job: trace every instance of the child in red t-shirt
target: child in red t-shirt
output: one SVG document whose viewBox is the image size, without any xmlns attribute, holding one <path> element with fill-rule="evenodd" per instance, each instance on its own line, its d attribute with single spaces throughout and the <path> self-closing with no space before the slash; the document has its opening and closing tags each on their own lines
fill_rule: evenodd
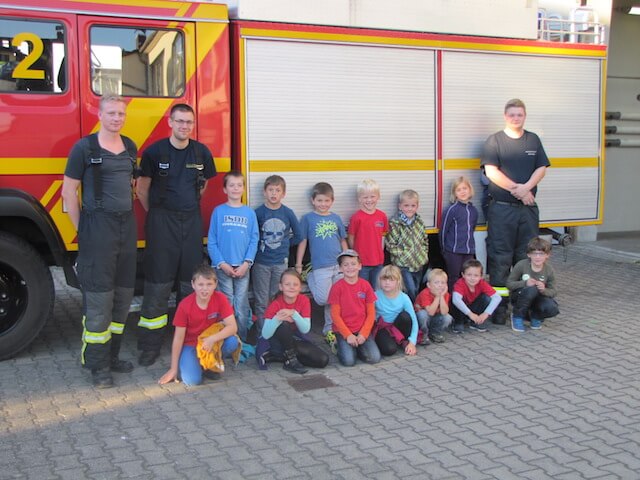
<svg viewBox="0 0 640 480">
<path fill-rule="evenodd" d="M 348 228 L 347 241 L 350 247 L 354 249 L 359 253 L 362 264 L 359 276 L 369 282 L 375 290 L 378 274 L 384 263 L 384 236 L 388 233 L 389 227 L 387 215 L 376 208 L 380 197 L 379 185 L 373 180 L 367 179 L 357 184 L 357 196 L 360 209 L 351 217 Z"/>
<path fill-rule="evenodd" d="M 262 337 L 268 341 L 271 350 L 283 352 L 284 369 L 292 372 L 302 374 L 307 372 L 306 366 L 317 368 L 323 368 L 329 363 L 329 355 L 311 342 L 305 335 L 309 332 L 311 325 L 311 309 L 310 300 L 305 296 L 300 294 L 302 286 L 302 279 L 299 273 L 294 269 L 288 269 L 283 272 L 280 278 L 279 287 L 280 291 L 265 310 Z M 272 359 L 275 355 L 269 355 Z"/>
<path fill-rule="evenodd" d="M 448 276 L 442 269 L 436 268 L 431 270 L 428 275 L 427 288 L 421 291 L 417 297 L 414 306 L 416 311 L 419 327 L 428 338 L 435 343 L 443 343 L 445 340 L 443 333 L 444 329 L 450 325 L 452 321 L 452 317 L 449 313 L 449 305 L 450 295 L 448 291 Z"/>
<path fill-rule="evenodd" d="M 340 253 L 337 259 L 343 278 L 337 281 L 332 287 L 327 301 L 331 306 L 331 315 L 337 342 L 337 355 L 341 364 L 345 366 L 354 366 L 356 361 L 356 355 L 363 361 L 373 364 L 380 362 L 381 354 L 371 333 L 375 318 L 375 304 L 376 296 L 370 284 L 358 276 L 362 267 L 358 253 L 353 250 L 349 249 Z"/>
<path fill-rule="evenodd" d="M 206 338 L 203 342 L 203 348 L 208 351 L 212 350 L 215 343 L 222 342 L 222 357 L 229 357 L 239 346 L 239 341 L 236 335 L 237 327 L 233 309 L 225 295 L 215 290 L 217 283 L 217 277 L 215 269 L 207 265 L 201 265 L 194 272 L 191 284 L 194 292 L 183 299 L 178 306 L 173 321 L 175 331 L 172 345 L 171 368 L 158 380 L 161 385 L 177 379 L 179 374 L 185 385 L 197 385 L 202 383 L 203 370 L 198 359 L 196 348 L 199 335 L 214 323 L 222 322 L 224 326 L 220 331 Z"/>
<path fill-rule="evenodd" d="M 453 333 L 460 334 L 464 332 L 464 324 L 468 322 L 470 329 L 482 332 L 487 332 L 486 322 L 501 302 L 501 296 L 483 278 L 483 266 L 476 258 L 465 261 L 462 267 L 462 277 L 455 282 L 452 298 L 451 314 L 454 320 Z"/>
</svg>

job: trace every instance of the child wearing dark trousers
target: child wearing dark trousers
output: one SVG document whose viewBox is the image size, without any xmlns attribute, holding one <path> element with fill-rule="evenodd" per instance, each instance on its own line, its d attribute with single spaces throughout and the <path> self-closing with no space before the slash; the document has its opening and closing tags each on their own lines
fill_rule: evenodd
<svg viewBox="0 0 640 480">
<path fill-rule="evenodd" d="M 513 306 L 512 317 L 512 329 L 517 332 L 525 332 L 524 320 L 528 318 L 530 322 L 530 328 L 534 330 L 541 330 L 544 319 L 556 316 L 559 312 L 558 305 L 554 298 L 556 294 L 555 283 L 555 273 L 547 262 L 551 249 L 551 243 L 539 237 L 534 237 L 527 245 L 527 258 L 520 261 L 514 266 L 507 281 L 507 287 L 510 291 L 510 298 Z"/>
<path fill-rule="evenodd" d="M 450 312 L 454 320 L 453 333 L 460 334 L 464 332 L 464 324 L 468 322 L 470 329 L 482 332 L 487 332 L 486 322 L 501 302 L 501 296 L 483 278 L 483 265 L 477 260 L 473 259 L 465 262 L 462 268 L 462 277 L 454 285 L 451 308 Z"/>
<path fill-rule="evenodd" d="M 378 288 L 375 293 L 377 298 L 375 303 L 378 320 L 375 329 L 375 340 L 382 355 L 387 356 L 395 354 L 399 346 L 406 355 L 415 355 L 419 334 L 417 318 L 411 300 L 407 294 L 403 292 L 403 283 L 401 270 L 397 266 L 387 265 L 381 270 L 377 280 Z"/>
<path fill-rule="evenodd" d="M 311 314 L 310 300 L 305 296 L 300 294 L 302 283 L 300 275 L 293 269 L 289 269 L 281 274 L 279 286 L 280 291 L 266 309 L 261 342 L 268 342 L 268 345 L 261 345 L 260 352 L 256 351 L 259 367 L 266 367 L 266 362 L 280 360 L 284 363 L 283 368 L 288 371 L 301 374 L 306 373 L 306 366 L 314 368 L 323 368 L 329 363 L 329 356 L 322 350 L 308 339 L 306 335 L 310 330 L 311 324 L 310 318 Z"/>
</svg>

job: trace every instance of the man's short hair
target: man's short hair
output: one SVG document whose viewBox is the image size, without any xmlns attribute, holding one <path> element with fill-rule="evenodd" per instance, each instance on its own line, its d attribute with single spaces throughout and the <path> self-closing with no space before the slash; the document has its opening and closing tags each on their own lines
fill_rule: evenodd
<svg viewBox="0 0 640 480">
<path fill-rule="evenodd" d="M 264 192 L 270 186 L 278 186 L 282 187 L 283 192 L 286 191 L 286 183 L 284 178 L 278 175 L 271 175 L 265 179 L 263 188 Z"/>
<path fill-rule="evenodd" d="M 515 98 L 510 100 L 506 103 L 504 110 L 505 114 L 509 108 L 514 108 L 512 107 L 518 108 L 522 108 L 525 112 L 526 114 L 526 107 L 523 101 L 519 99 Z"/>
<path fill-rule="evenodd" d="M 329 183 L 325 182 L 319 182 L 313 186 L 311 194 L 311 198 L 314 199 L 319 195 L 324 195 L 334 199 L 334 192 L 333 188 Z"/>
<path fill-rule="evenodd" d="M 536 251 L 541 251 L 547 254 L 551 253 L 551 243 L 545 239 L 538 236 L 536 236 L 529 241 L 527 247 L 527 254 Z"/>
<path fill-rule="evenodd" d="M 176 112 L 177 111 L 189 113 L 193 114 L 195 117 L 195 113 L 193 108 L 189 105 L 185 103 L 178 103 L 173 106 L 170 110 L 170 117 L 172 117 L 175 111 Z"/>
<path fill-rule="evenodd" d="M 121 96 L 117 94 L 113 94 L 109 93 L 110 94 L 105 94 L 101 96 L 99 103 L 99 111 L 103 111 L 105 104 L 112 102 L 118 102 L 122 103 L 126 105 L 126 100 Z"/>
<path fill-rule="evenodd" d="M 225 174 L 223 178 L 223 187 L 227 187 L 227 182 L 229 178 L 241 178 L 243 179 L 243 183 L 246 183 L 245 178 L 243 173 L 237 170 L 231 170 Z"/>
<path fill-rule="evenodd" d="M 192 278 L 194 282 L 198 277 L 202 277 L 211 280 L 217 281 L 217 274 L 215 268 L 206 264 L 202 264 L 195 268 Z"/>
</svg>

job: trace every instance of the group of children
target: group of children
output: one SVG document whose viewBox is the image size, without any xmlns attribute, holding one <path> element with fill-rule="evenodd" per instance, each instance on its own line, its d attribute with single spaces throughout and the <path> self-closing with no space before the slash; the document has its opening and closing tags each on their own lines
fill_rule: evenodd
<svg viewBox="0 0 640 480">
<path fill-rule="evenodd" d="M 176 312 L 171 368 L 160 380 L 162 384 L 180 377 L 188 385 L 202 382 L 202 369 L 197 368 L 196 343 L 199 350 L 210 351 L 216 346 L 224 357 L 246 340 L 251 321 L 248 293 L 250 270 L 253 290 L 255 320 L 258 334 L 256 356 L 260 368 L 266 369 L 269 362 L 282 362 L 285 369 L 295 373 L 306 373 L 307 367 L 322 368 L 329 363 L 329 356 L 308 338 L 311 322 L 311 303 L 301 292 L 303 284 L 303 259 L 308 248 L 312 267 L 306 279 L 314 301 L 325 310 L 322 334 L 342 365 L 353 366 L 358 358 L 367 363 L 375 363 L 401 349 L 406 355 L 416 355 L 416 346 L 445 342 L 444 331 L 451 324 L 453 333 L 463 333 L 465 326 L 482 333 L 501 298 L 483 278 L 482 264 L 475 259 L 474 232 L 479 214 L 471 202 L 473 189 L 468 179 L 460 176 L 452 185 L 451 204 L 443 213 L 440 240 L 447 271 L 436 268 L 429 270 L 425 289 L 420 291 L 428 256 L 428 238 L 425 226 L 418 213 L 419 195 L 414 190 L 405 190 L 399 196 L 397 216 L 388 221 L 386 214 L 376 208 L 381 193 L 375 180 L 365 180 L 357 185 L 357 195 L 360 208 L 351 218 L 347 230 L 339 216 L 331 212 L 334 197 L 333 188 L 326 182 L 317 183 L 310 192 L 313 209 L 298 221 L 292 210 L 282 204 L 286 191 L 285 179 L 276 175 L 269 176 L 264 183 L 265 203 L 254 211 L 241 203 L 245 185 L 242 173 L 231 171 L 224 176 L 224 189 L 229 201 L 213 210 L 207 247 L 214 268 L 203 266 L 193 276 L 194 293 L 181 302 Z M 557 314 L 553 271 L 547 262 L 551 244 L 536 236 L 529 244 L 528 258 L 515 265 L 508 283 L 514 306 L 512 328 L 521 333 L 528 318 L 532 329 L 540 328 L 543 319 Z M 219 321 L 223 326 L 214 335 L 198 337 L 208 326 Z M 297 245 L 295 268 L 288 268 L 290 245 Z M 386 246 L 392 264 L 384 266 Z"/>
</svg>

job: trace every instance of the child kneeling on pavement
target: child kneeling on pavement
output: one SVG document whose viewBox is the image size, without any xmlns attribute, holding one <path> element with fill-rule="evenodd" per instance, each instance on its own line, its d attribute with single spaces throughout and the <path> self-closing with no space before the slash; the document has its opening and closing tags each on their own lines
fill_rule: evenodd
<svg viewBox="0 0 640 480">
<path fill-rule="evenodd" d="M 559 312 L 558 305 L 554 298 L 556 294 L 554 269 L 547 263 L 551 250 L 551 244 L 545 239 L 536 236 L 527 244 L 527 258 L 520 261 L 514 266 L 507 280 L 507 287 L 510 292 L 510 297 L 513 308 L 512 319 L 512 329 L 517 332 L 525 332 L 524 320 L 530 318 L 530 328 L 536 330 L 541 329 L 544 319 L 556 316 Z"/>
<path fill-rule="evenodd" d="M 219 348 L 221 343 L 221 358 L 229 357 L 233 354 L 238 356 L 242 345 L 236 334 L 237 326 L 233 308 L 223 293 L 215 291 L 217 284 L 217 277 L 215 269 L 207 265 L 201 265 L 195 271 L 192 278 L 192 287 L 194 292 L 183 299 L 178 306 L 173 321 L 175 329 L 171 353 L 171 367 L 159 380 L 159 384 L 165 384 L 180 377 L 185 384 L 190 386 L 202 384 L 203 368 L 197 354 L 198 337 L 213 324 L 220 323 L 224 326 L 216 332 L 202 340 L 201 349 L 205 352 L 212 352 L 214 347 Z"/>
<path fill-rule="evenodd" d="M 481 332 L 487 332 L 487 321 L 501 302 L 501 296 L 483 278 L 483 266 L 477 259 L 471 259 L 464 262 L 462 269 L 462 278 L 458 279 L 454 285 L 451 313 L 454 319 L 453 332 L 461 335 L 464 331 L 464 324 L 468 322 L 470 329 Z"/>
</svg>

